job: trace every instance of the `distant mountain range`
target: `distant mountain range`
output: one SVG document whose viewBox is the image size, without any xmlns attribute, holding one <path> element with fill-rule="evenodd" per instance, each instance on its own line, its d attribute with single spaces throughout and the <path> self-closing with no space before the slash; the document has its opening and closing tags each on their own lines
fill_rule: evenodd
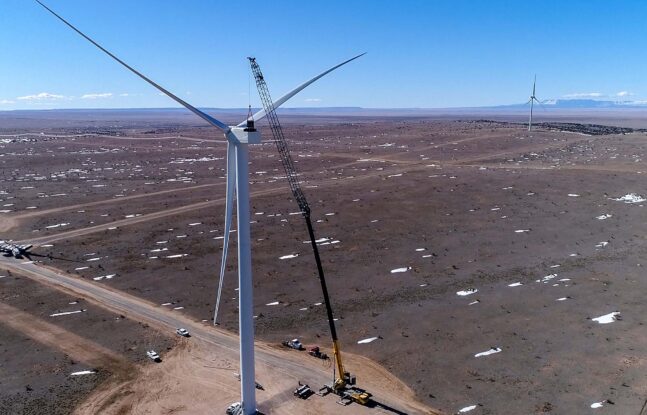
<svg viewBox="0 0 647 415">
<path fill-rule="evenodd" d="M 547 108 L 552 109 L 591 109 L 598 108 L 611 109 L 615 108 L 619 109 L 630 108 L 647 108 L 647 101 L 616 101 L 604 100 L 582 99 L 555 99 L 543 101 L 540 103 Z M 526 108 L 529 104 L 514 104 L 510 105 L 507 105 L 491 107 L 492 108 L 513 109 L 520 108 Z"/>
<path fill-rule="evenodd" d="M 278 109 L 279 113 L 284 115 L 301 116 L 307 115 L 315 116 L 420 116 L 501 113 L 522 113 L 528 110 L 530 104 L 522 103 L 516 104 L 474 107 L 420 108 L 374 108 L 352 107 L 291 107 Z M 23 116 L 63 116 L 77 118 L 98 117 L 111 117 L 138 116 L 157 117 L 172 114 L 183 116 L 190 116 L 190 112 L 182 108 L 117 108 L 113 109 L 69 109 L 0 111 L 0 118 Z M 579 110 L 608 110 L 612 112 L 624 110 L 647 109 L 647 101 L 620 101 L 585 99 L 554 99 L 542 101 L 537 110 L 542 109 L 552 111 L 564 110 L 568 113 Z M 200 107 L 204 111 L 216 115 L 237 120 L 242 119 L 248 114 L 248 108 L 220 108 Z M 252 108 L 253 113 L 260 108 Z"/>
</svg>

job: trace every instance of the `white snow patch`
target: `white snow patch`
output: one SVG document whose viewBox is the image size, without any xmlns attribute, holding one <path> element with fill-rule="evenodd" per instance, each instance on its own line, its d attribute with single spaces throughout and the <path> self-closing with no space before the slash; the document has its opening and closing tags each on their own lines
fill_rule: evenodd
<svg viewBox="0 0 647 415">
<path fill-rule="evenodd" d="M 475 354 L 476 355 L 473 357 L 479 358 L 477 357 L 487 356 L 489 355 L 498 353 L 502 351 L 503 350 L 499 347 L 493 347 L 489 349 L 489 350 Z"/>
<path fill-rule="evenodd" d="M 520 230 L 516 230 L 513 232 L 518 233 L 526 233 L 530 231 L 529 229 L 518 229 Z"/>
<path fill-rule="evenodd" d="M 557 274 L 551 274 L 544 277 L 540 280 L 536 280 L 536 282 L 541 282 L 546 283 L 551 280 L 557 277 Z"/>
<path fill-rule="evenodd" d="M 523 285 L 521 282 L 518 282 L 510 284 L 509 283 L 508 287 L 515 287 Z"/>
<path fill-rule="evenodd" d="M 273 302 L 267 303 L 266 306 L 272 306 L 279 305 L 280 303 L 279 301 L 275 301 Z"/>
<path fill-rule="evenodd" d="M 472 405 L 465 407 L 459 410 L 458 413 L 464 413 L 469 412 L 477 408 L 477 405 Z"/>
<path fill-rule="evenodd" d="M 470 288 L 468 289 L 456 292 L 457 295 L 462 296 L 467 296 L 475 293 L 478 292 L 478 289 L 474 288 Z"/>
<path fill-rule="evenodd" d="M 618 198 L 610 198 L 610 199 L 615 201 L 619 201 L 631 204 L 636 203 L 640 203 L 646 201 L 647 199 L 635 193 L 630 193 Z"/>
<path fill-rule="evenodd" d="M 46 226 L 46 229 L 49 229 L 61 227 L 69 225 L 71 223 L 60 223 L 58 224 Z"/>
<path fill-rule="evenodd" d="M 50 317 L 54 317 L 68 315 L 80 313 L 84 312 L 85 310 L 82 309 L 82 310 L 71 311 L 67 312 L 63 312 L 51 314 Z"/>
<path fill-rule="evenodd" d="M 400 273 L 405 272 L 412 269 L 410 268 L 412 267 L 402 267 L 400 268 L 393 269 L 389 272 L 392 273 Z"/>
<path fill-rule="evenodd" d="M 616 311 L 596 318 L 591 319 L 597 322 L 600 324 L 609 324 L 613 322 L 618 320 L 618 316 L 620 315 L 620 312 Z"/>
<path fill-rule="evenodd" d="M 89 370 L 83 370 L 85 371 L 80 371 L 71 373 L 70 375 L 73 376 L 86 375 L 91 374 L 95 374 L 96 372 L 97 371 Z"/>
<path fill-rule="evenodd" d="M 98 281 L 105 279 L 111 279 L 117 275 L 115 274 L 110 274 L 106 275 L 97 277 L 94 277 L 93 280 Z"/>
<path fill-rule="evenodd" d="M 293 254 L 285 255 L 278 258 L 281 260 L 295 258 L 299 256 L 299 255 L 297 252 L 296 254 Z"/>
<path fill-rule="evenodd" d="M 372 338 L 363 339 L 358 341 L 357 344 L 367 344 L 372 342 L 378 339 L 378 337 L 370 337 Z"/>
<path fill-rule="evenodd" d="M 318 244 L 331 240 L 329 239 L 331 238 L 323 237 L 316 240 L 314 241 Z M 305 241 L 302 242 L 305 244 L 309 244 L 312 242 L 309 240 Z"/>
<path fill-rule="evenodd" d="M 596 219 L 600 220 L 604 220 L 612 217 L 612 215 L 610 214 L 603 214 L 601 215 L 596 217 Z"/>
<path fill-rule="evenodd" d="M 594 409 L 601 408 L 605 402 L 606 401 L 600 401 L 602 402 L 597 402 L 590 405 L 591 408 Z"/>
</svg>

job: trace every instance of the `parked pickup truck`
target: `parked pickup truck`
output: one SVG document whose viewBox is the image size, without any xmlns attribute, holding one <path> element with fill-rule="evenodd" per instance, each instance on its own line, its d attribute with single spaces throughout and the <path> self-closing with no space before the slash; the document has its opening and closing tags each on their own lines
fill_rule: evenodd
<svg viewBox="0 0 647 415">
<path fill-rule="evenodd" d="M 160 362 L 161 360 L 161 359 L 158 353 L 153 350 L 150 350 L 146 352 L 146 355 L 152 360 L 156 362 Z"/>
</svg>

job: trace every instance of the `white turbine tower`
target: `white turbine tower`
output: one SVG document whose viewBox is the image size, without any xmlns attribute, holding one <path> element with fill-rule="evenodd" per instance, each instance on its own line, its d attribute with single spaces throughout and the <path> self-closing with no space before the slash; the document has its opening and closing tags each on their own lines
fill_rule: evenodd
<svg viewBox="0 0 647 415">
<path fill-rule="evenodd" d="M 227 140 L 227 178 L 225 223 L 222 267 L 225 266 L 231 225 L 234 193 L 237 195 L 238 272 L 239 284 L 239 320 L 241 393 L 242 413 L 246 415 L 256 414 L 255 386 L 254 347 L 253 292 L 251 260 L 249 183 L 248 172 L 248 144 L 260 144 L 260 133 L 254 127 L 255 122 L 266 116 L 265 110 L 261 110 L 236 126 L 229 126 L 191 105 L 154 82 L 133 68 L 104 48 L 45 5 L 39 0 L 34 0 L 68 26 L 105 53 L 135 74 L 222 132 Z M 274 102 L 273 107 L 277 108 L 299 92 L 323 76 L 363 55 L 363 53 L 332 67 L 298 86 Z"/>
<path fill-rule="evenodd" d="M 541 102 L 537 99 L 535 94 L 536 86 L 536 75 L 535 75 L 533 83 L 532 93 L 530 97 L 528 102 L 526 104 L 530 103 L 530 114 L 529 118 L 528 131 L 531 131 L 532 127 L 533 115 L 533 107 L 534 101 L 541 105 Z"/>
</svg>

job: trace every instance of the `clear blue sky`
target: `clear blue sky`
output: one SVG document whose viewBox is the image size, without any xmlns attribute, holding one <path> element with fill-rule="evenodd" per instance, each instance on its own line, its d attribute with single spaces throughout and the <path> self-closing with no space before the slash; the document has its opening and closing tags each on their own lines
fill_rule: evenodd
<svg viewBox="0 0 647 415">
<path fill-rule="evenodd" d="M 275 98 L 325 68 L 363 51 L 369 54 L 322 79 L 289 102 L 289 106 L 437 107 L 478 106 L 524 102 L 529 95 L 533 74 L 538 73 L 538 98 L 544 99 L 593 93 L 612 100 L 624 90 L 624 99 L 647 100 L 647 1 L 457 1 L 294 1 L 46 0 L 47 4 L 127 62 L 194 105 L 204 107 L 246 107 L 248 103 L 249 67 L 245 56 L 256 55 Z M 31 0 L 0 0 L 0 110 L 30 108 L 176 107 L 175 103 L 111 60 Z M 252 87 L 252 106 L 260 103 Z"/>
</svg>

